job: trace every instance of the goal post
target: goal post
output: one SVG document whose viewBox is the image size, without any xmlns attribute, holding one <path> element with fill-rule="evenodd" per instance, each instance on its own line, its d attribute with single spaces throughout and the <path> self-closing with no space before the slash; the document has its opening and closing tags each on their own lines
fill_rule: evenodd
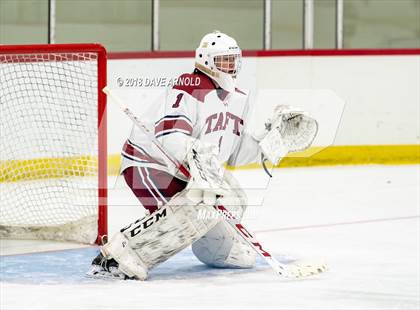
<svg viewBox="0 0 420 310">
<path fill-rule="evenodd" d="M 106 50 L 100 44 L 53 44 L 49 45 L 0 45 L 0 238 L 62 240 L 89 243 L 99 242 L 102 236 L 107 235 L 107 132 L 106 95 L 101 91 L 106 85 Z"/>
</svg>

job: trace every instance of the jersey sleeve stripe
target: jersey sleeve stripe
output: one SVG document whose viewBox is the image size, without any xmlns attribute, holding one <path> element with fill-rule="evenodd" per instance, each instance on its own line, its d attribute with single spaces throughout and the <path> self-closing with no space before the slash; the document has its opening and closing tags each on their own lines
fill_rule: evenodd
<svg viewBox="0 0 420 310">
<path fill-rule="evenodd" d="M 126 143 L 130 145 L 134 148 L 138 150 L 139 150 L 139 152 L 147 156 L 152 158 L 152 156 L 147 152 L 146 151 L 143 147 L 139 145 L 134 143 L 129 139 L 128 138 Z"/>
<path fill-rule="evenodd" d="M 164 120 L 158 124 L 155 128 L 155 135 L 158 136 L 164 133 L 171 131 L 177 131 L 191 135 L 193 130 L 192 126 L 187 122 L 183 119 L 178 119 L 174 120 Z"/>
<path fill-rule="evenodd" d="M 138 159 L 138 158 L 127 155 L 125 152 L 123 152 L 121 153 L 122 157 L 126 158 L 132 161 L 134 161 L 140 163 L 148 163 L 148 161 Z"/>
<path fill-rule="evenodd" d="M 192 127 L 192 123 L 191 121 L 187 116 L 183 115 L 167 115 L 161 118 L 157 121 L 156 120 L 155 125 L 158 126 L 160 122 L 162 122 L 164 120 L 179 119 L 183 119 L 189 123 Z"/>
<path fill-rule="evenodd" d="M 156 138 L 159 138 L 163 136 L 175 133 L 179 133 L 184 134 L 188 136 L 190 136 L 190 134 L 177 130 L 174 130 L 170 131 L 164 132 L 156 136 Z"/>
<path fill-rule="evenodd" d="M 140 162 L 146 162 L 151 163 L 162 164 L 161 163 L 153 159 L 152 157 L 148 156 L 132 145 L 130 143 L 126 142 L 123 148 L 122 154 L 127 156 L 124 157 Z"/>
</svg>

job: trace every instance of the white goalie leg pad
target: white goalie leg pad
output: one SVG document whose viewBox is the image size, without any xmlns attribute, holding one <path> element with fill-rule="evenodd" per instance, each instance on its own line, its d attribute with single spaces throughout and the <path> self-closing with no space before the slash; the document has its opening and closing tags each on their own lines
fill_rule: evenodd
<svg viewBox="0 0 420 310">
<path fill-rule="evenodd" d="M 256 253 L 228 223 L 224 219 L 197 241 L 192 244 L 192 249 L 195 256 L 202 262 L 208 266 L 222 268 L 251 268 L 255 266 L 256 257 Z M 241 203 L 246 202 L 246 196 L 238 197 L 233 196 L 226 198 L 219 198 L 218 203 L 225 206 L 226 209 L 237 218 L 241 218 L 246 208 L 246 204 L 242 205 Z M 213 210 L 213 216 L 218 216 L 224 218 L 215 210 Z"/>
<path fill-rule="evenodd" d="M 132 278 L 133 277 L 139 280 L 143 280 L 147 279 L 149 267 L 144 263 L 134 250 L 128 245 L 129 239 L 122 233 L 118 231 L 101 249 L 102 254 L 107 258 L 114 258 L 119 264 L 118 269 L 126 275 Z"/>
<path fill-rule="evenodd" d="M 207 213 L 214 207 L 200 203 L 196 204 L 185 198 L 185 192 L 182 192 L 176 196 L 165 206 L 146 217 L 135 222 L 124 228 L 112 238 L 102 249 L 102 253 L 108 258 L 114 258 L 119 264 L 119 269 L 127 275 L 142 280 L 146 279 L 149 270 L 158 264 L 166 260 L 191 244 L 205 234 L 221 221 L 221 218 L 202 218 L 197 215 L 204 209 Z"/>
<path fill-rule="evenodd" d="M 217 155 L 219 150 L 217 146 L 196 141 L 191 141 L 187 158 L 192 178 L 195 181 L 188 186 L 190 195 L 197 192 L 198 193 L 198 200 L 202 200 L 208 205 L 217 205 L 221 204 L 237 218 L 241 218 L 246 208 L 247 202 L 246 195 L 239 184 L 229 172 L 225 170 L 218 159 Z M 193 252 L 199 260 L 208 265 L 213 267 L 246 268 L 252 267 L 255 262 L 255 254 L 248 244 L 244 243 L 236 231 L 233 230 L 215 208 L 204 213 L 202 211 L 203 218 L 219 218 L 223 221 L 192 245 Z M 191 197 L 193 200 L 197 198 Z"/>
<path fill-rule="evenodd" d="M 256 256 L 255 252 L 238 234 L 227 222 L 221 222 L 201 238 L 192 244 L 192 250 L 195 256 L 202 262 L 211 267 L 226 268 L 251 268 L 255 266 Z"/>
<path fill-rule="evenodd" d="M 192 249 L 195 256 L 202 262 L 209 266 L 221 268 L 251 268 L 255 266 L 256 256 L 255 252 L 223 218 L 223 221 L 217 225 L 192 245 Z M 236 218 L 241 219 L 247 207 L 247 197 L 237 181 L 229 171 L 225 171 L 224 175 L 224 179 L 231 189 L 229 195 L 218 199 L 217 203 L 223 205 Z M 214 211 L 219 217 L 220 215 L 215 209 Z"/>
</svg>

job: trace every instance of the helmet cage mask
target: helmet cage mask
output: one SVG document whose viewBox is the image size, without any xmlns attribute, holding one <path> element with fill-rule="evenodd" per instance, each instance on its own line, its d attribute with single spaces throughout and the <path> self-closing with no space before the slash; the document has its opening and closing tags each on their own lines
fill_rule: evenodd
<svg viewBox="0 0 420 310">
<path fill-rule="evenodd" d="M 221 53 L 223 54 L 218 54 L 213 56 L 212 59 L 215 70 L 217 70 L 223 73 L 228 74 L 232 76 L 232 78 L 236 78 L 241 68 L 241 53 L 229 54 Z"/>
<path fill-rule="evenodd" d="M 226 35 L 216 31 L 216 32 L 206 35 L 202 40 L 199 47 L 196 50 L 195 67 L 210 77 L 220 87 L 229 92 L 234 92 L 235 88 L 235 81 L 241 67 L 241 51 L 235 40 Z"/>
</svg>

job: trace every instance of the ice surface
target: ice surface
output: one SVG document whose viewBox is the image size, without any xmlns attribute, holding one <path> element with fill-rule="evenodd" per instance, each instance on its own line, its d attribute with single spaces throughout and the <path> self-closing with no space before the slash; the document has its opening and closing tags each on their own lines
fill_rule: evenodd
<svg viewBox="0 0 420 310">
<path fill-rule="evenodd" d="M 420 166 L 366 166 L 284 169 L 274 170 L 274 178 L 267 184 L 260 170 L 235 172 L 248 191 L 252 205 L 244 222 L 249 229 L 257 232 L 257 237 L 276 257 L 285 262 L 289 259 L 325 259 L 331 270 L 320 276 L 303 280 L 285 280 L 278 277 L 259 259 L 255 269 L 241 270 L 211 269 L 201 264 L 187 249 L 156 268 L 147 282 L 98 280 L 83 277 L 90 261 L 98 251 L 93 247 L 36 253 L 26 243 L 28 254 L 1 256 L 0 261 L 0 309 L 7 309 L 414 309 L 420 308 L 419 248 L 420 244 L 419 224 L 420 188 Z M 135 201 L 118 183 L 110 192 L 110 231 L 114 231 L 142 214 Z"/>
</svg>

